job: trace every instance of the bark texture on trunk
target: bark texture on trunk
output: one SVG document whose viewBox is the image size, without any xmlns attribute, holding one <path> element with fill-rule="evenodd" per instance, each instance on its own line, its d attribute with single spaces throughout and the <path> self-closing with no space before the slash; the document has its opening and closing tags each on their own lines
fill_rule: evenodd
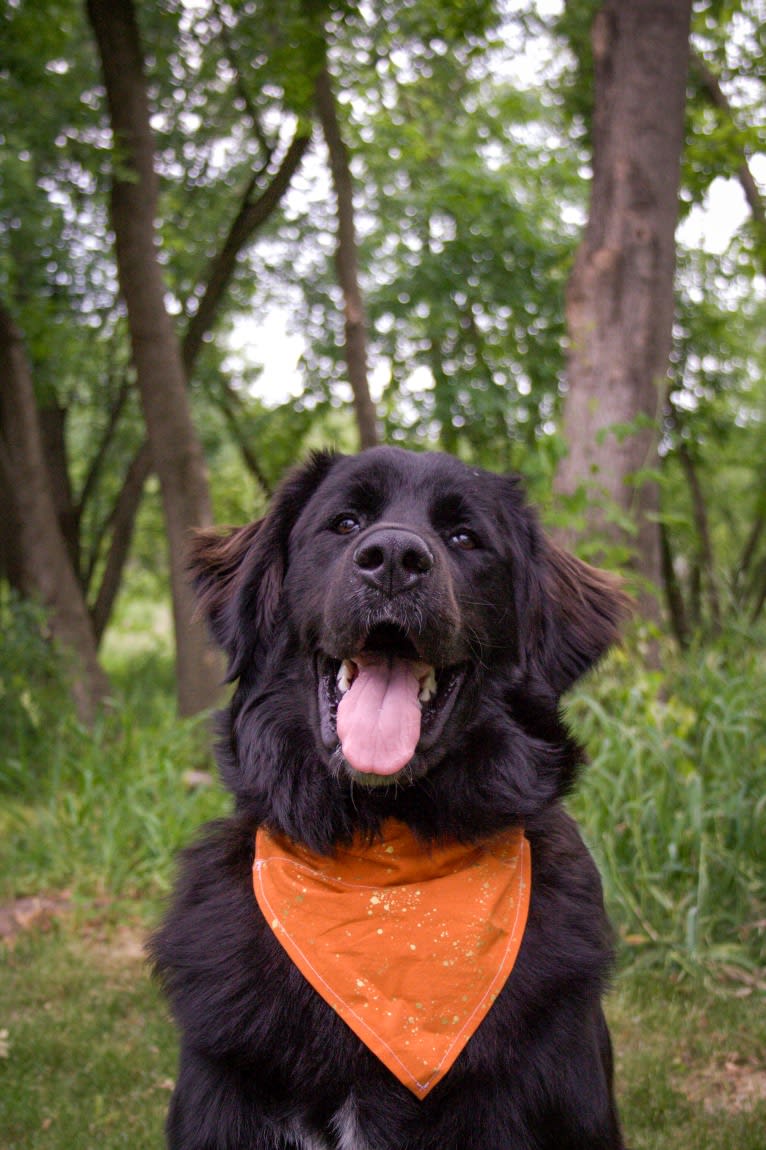
<svg viewBox="0 0 766 1150">
<path fill-rule="evenodd" d="M 87 7 L 99 50 L 110 113 L 115 149 L 111 210 L 120 285 L 127 309 L 133 357 L 154 467 L 160 482 L 169 549 L 175 635 L 179 710 L 190 715 L 213 704 L 220 676 L 219 661 L 209 645 L 203 622 L 195 617 L 195 604 L 186 569 L 186 553 L 190 529 L 212 523 L 212 512 L 202 449 L 191 420 L 180 346 L 165 304 L 165 289 L 158 256 L 155 228 L 158 189 L 154 166 L 154 145 L 140 39 L 132 0 L 88 0 Z"/>
<path fill-rule="evenodd" d="M 606 0 L 594 19 L 592 32 L 595 78 L 595 102 L 593 128 L 593 178 L 588 222 L 568 286 L 566 312 L 569 340 L 564 431 L 569 450 L 557 473 L 556 490 L 567 495 L 584 483 L 600 494 L 591 497 L 588 527 L 624 544 L 626 532 L 608 516 L 610 503 L 637 525 L 637 568 L 656 586 L 661 578 L 660 544 L 656 518 L 659 507 L 657 484 L 633 476 L 657 463 L 657 424 L 670 349 L 674 308 L 675 235 L 688 63 L 691 0 Z M 641 606 L 656 614 L 651 596 Z"/>
<path fill-rule="evenodd" d="M 24 586 L 24 572 L 20 552 L 20 541 L 21 527 L 18 517 L 18 512 L 13 494 L 15 484 L 9 477 L 11 462 L 6 453 L 0 456 L 0 578 L 7 580 L 11 588 L 23 595 L 25 591 Z M 2 425 L 0 421 L 0 451 L 3 437 Z M 2 392 L 4 385 L 0 381 L 0 405 L 2 402 Z"/>
<path fill-rule="evenodd" d="M 212 328 L 217 312 L 234 275 L 239 255 L 257 231 L 275 212 L 311 141 L 312 136 L 298 133 L 294 138 L 272 180 L 264 190 L 255 196 L 255 180 L 249 185 L 221 248 L 210 264 L 199 308 L 190 321 L 181 344 L 181 357 L 187 382 L 192 374 L 205 338 Z M 144 440 L 128 467 L 123 486 L 107 525 L 111 532 L 111 541 L 103 576 L 91 613 L 97 640 L 102 638 L 120 587 L 145 483 L 152 470 L 152 455 L 148 441 Z M 224 391 L 223 397 L 218 401 L 239 444 L 246 465 L 268 496 L 270 491 L 251 446 L 243 434 L 229 401 L 235 400 Z M 124 397 L 121 391 L 111 415 L 116 423 Z M 106 448 L 112 428 L 111 421 L 102 448 Z M 97 456 L 94 467 L 101 463 Z M 82 502 L 87 493 L 84 488 Z"/>
<path fill-rule="evenodd" d="M 109 690 L 108 681 L 98 661 L 95 641 L 87 608 L 60 526 L 46 462 L 31 373 L 21 334 L 8 312 L 0 305 L 0 468 L 3 473 L 3 487 L 13 506 L 9 517 L 19 532 L 13 551 L 19 589 L 26 595 L 38 599 L 48 611 L 52 634 L 74 663 L 71 687 L 79 717 L 89 724 Z"/>
<path fill-rule="evenodd" d="M 58 405 L 47 405 L 37 407 L 37 418 L 42 442 L 43 454 L 49 473 L 51 488 L 60 529 L 75 572 L 79 577 L 81 571 L 80 538 L 80 516 L 74 497 L 67 464 L 66 437 L 66 410 Z"/>
<path fill-rule="evenodd" d="M 332 179 L 336 197 L 337 227 L 336 269 L 344 301 L 346 359 L 349 381 L 352 389 L 354 408 L 362 449 L 374 446 L 379 442 L 376 409 L 370 394 L 367 369 L 367 343 L 366 320 L 358 273 L 358 261 L 353 199 L 353 182 L 347 150 L 338 120 L 331 78 L 325 65 L 320 73 L 317 82 L 317 108 L 329 154 Z"/>
</svg>

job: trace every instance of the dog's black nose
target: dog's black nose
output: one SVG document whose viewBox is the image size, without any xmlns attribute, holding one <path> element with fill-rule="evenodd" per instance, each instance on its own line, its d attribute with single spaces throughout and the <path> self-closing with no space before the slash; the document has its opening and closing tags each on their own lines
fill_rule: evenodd
<svg viewBox="0 0 766 1150">
<path fill-rule="evenodd" d="M 407 529 L 383 525 L 369 534 L 360 542 L 353 555 L 353 561 L 365 582 L 391 597 L 411 588 L 433 569 L 434 561 L 433 554 L 423 539 L 417 534 Z"/>
</svg>

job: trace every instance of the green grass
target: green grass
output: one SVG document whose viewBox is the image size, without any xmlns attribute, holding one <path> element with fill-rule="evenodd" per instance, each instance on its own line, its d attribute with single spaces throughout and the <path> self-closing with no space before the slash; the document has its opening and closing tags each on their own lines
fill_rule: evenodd
<svg viewBox="0 0 766 1150">
<path fill-rule="evenodd" d="M 0 991 L 0 1030 L 7 1030 L 7 1056 L 0 1059 L 0 1144 L 7 1150 L 118 1150 L 155 1150 L 162 1145 L 162 1127 L 176 1062 L 176 1037 L 140 957 L 141 921 L 124 918 L 120 925 L 77 914 L 65 917 L 48 932 L 23 934 L 6 956 Z M 766 1125 L 766 1011 L 736 997 L 711 997 L 700 983 L 681 986 L 665 978 L 625 973 L 607 1002 L 616 1051 L 619 1101 L 630 1150 L 763 1150 Z"/>
<path fill-rule="evenodd" d="M 592 760 L 571 806 L 600 865 L 610 909 L 622 936 L 626 961 L 685 972 L 711 980 L 738 983 L 743 989 L 766 990 L 766 658 L 762 649 L 739 647 L 734 655 L 724 650 L 700 651 L 685 661 L 669 661 L 662 671 L 642 672 L 624 651 L 575 694 L 568 713 Z"/>
<path fill-rule="evenodd" d="M 0 900 L 64 889 L 82 901 L 102 897 L 152 899 L 169 891 L 177 851 L 187 843 L 201 823 L 229 809 L 229 800 L 219 788 L 209 747 L 209 719 L 179 721 L 172 693 L 172 666 L 167 656 L 143 652 L 126 663 L 110 667 L 117 701 L 107 708 L 92 732 L 82 728 L 62 700 L 61 713 L 49 727 L 39 726 L 34 756 L 10 755 L 0 764 L 0 787 L 4 791 L 0 817 Z M 209 770 L 212 785 L 193 787 L 184 780 L 189 769 Z M 28 747 L 31 736 L 26 732 L 23 747 Z"/>
<path fill-rule="evenodd" d="M 115 699 L 92 732 L 75 722 L 60 669 L 46 654 L 37 617 L 27 611 L 12 615 L 0 678 L 0 933 L 19 897 L 53 896 L 51 914 L 33 914 L 0 945 L 0 1148 L 158 1148 L 176 1056 L 176 1038 L 140 957 L 140 939 L 156 920 L 172 880 L 175 855 L 202 822 L 228 809 L 229 801 L 217 785 L 190 787 L 183 777 L 190 768 L 213 769 L 204 722 L 180 722 L 175 715 L 172 668 L 162 614 L 134 604 L 106 648 Z M 602 870 L 609 907 L 620 938 L 620 966 L 609 1008 L 617 1051 L 620 1101 L 631 1150 L 764 1150 L 766 1144 L 766 656 L 762 645 L 733 642 L 683 660 L 668 656 L 661 671 L 645 671 L 633 651 L 618 653 L 601 672 L 582 685 L 567 705 L 570 718 L 593 760 L 571 804 Z"/>
<path fill-rule="evenodd" d="M 137 943 L 138 931 L 134 925 L 118 929 L 83 923 L 76 929 L 62 925 L 45 934 L 34 932 L 22 937 L 7 955 L 0 993 L 0 1019 L 7 1034 L 7 1055 L 0 1063 L 0 1144 L 7 1150 L 63 1149 L 159 1148 L 162 1144 L 162 1123 L 175 1067 L 175 1040 L 154 986 L 149 983 Z"/>
<path fill-rule="evenodd" d="M 712 997 L 701 982 L 686 981 L 683 986 L 654 974 L 649 977 L 632 972 L 623 974 L 607 1006 L 616 1054 L 618 1099 L 628 1145 L 635 1150 L 763 1150 L 766 1141 L 766 1009 L 762 1000 L 756 1003 L 732 997 Z"/>
</svg>

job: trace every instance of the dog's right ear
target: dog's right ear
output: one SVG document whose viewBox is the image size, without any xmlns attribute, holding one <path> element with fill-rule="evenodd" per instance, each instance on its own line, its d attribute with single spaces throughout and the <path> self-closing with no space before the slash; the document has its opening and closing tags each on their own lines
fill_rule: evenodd
<svg viewBox="0 0 766 1150">
<path fill-rule="evenodd" d="M 334 452 L 315 452 L 307 463 L 290 473 L 277 490 L 267 514 L 259 520 L 246 526 L 223 532 L 212 529 L 197 532 L 191 545 L 189 565 L 201 608 L 209 623 L 214 637 L 227 654 L 229 661 L 228 680 L 238 677 L 244 665 L 273 636 L 287 563 L 289 536 L 304 506 L 340 457 Z"/>
<path fill-rule="evenodd" d="M 245 526 L 234 528 L 218 528 L 200 529 L 194 532 L 189 550 L 188 564 L 197 596 L 200 613 L 206 618 L 215 639 L 223 649 L 228 651 L 230 646 L 229 626 L 232 602 L 236 599 L 238 581 L 243 563 L 264 523 L 264 517 Z"/>
</svg>

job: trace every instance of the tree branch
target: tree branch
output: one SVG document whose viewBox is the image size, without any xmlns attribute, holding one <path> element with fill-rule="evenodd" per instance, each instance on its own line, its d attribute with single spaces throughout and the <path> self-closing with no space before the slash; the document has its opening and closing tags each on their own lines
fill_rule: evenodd
<svg viewBox="0 0 766 1150">
<path fill-rule="evenodd" d="M 309 147 L 311 134 L 299 128 L 269 185 L 253 200 L 257 177 L 253 176 L 242 198 L 239 209 L 221 248 L 209 265 L 205 281 L 205 288 L 198 308 L 188 325 L 182 344 L 182 355 L 187 378 L 191 375 L 193 367 L 205 337 L 210 330 L 221 301 L 234 275 L 238 258 L 242 250 L 253 235 L 274 213 Z"/>
<path fill-rule="evenodd" d="M 337 235 L 336 264 L 338 279 L 344 299 L 346 361 L 362 449 L 378 444 L 377 416 L 370 393 L 367 373 L 366 324 L 362 296 L 359 284 L 357 248 L 354 217 L 353 184 L 347 149 L 342 137 L 330 75 L 325 64 L 318 75 L 316 92 L 318 112 L 329 154 L 331 171 L 337 206 Z"/>
<path fill-rule="evenodd" d="M 255 136 L 264 153 L 265 159 L 264 169 L 268 167 L 273 157 L 274 145 L 267 137 L 263 129 L 257 109 L 253 102 L 243 76 L 237 53 L 226 21 L 221 10 L 219 0 L 214 0 L 213 9 L 218 20 L 220 34 L 228 61 L 235 74 L 236 88 L 251 122 Z"/>
<path fill-rule="evenodd" d="M 766 242 L 766 206 L 749 166 L 745 148 L 741 147 L 742 161 L 737 170 L 737 177 L 742 187 L 753 218 L 764 242 Z M 717 78 L 699 54 L 692 50 L 691 63 L 700 81 L 703 91 L 712 105 L 736 123 L 735 113 Z"/>
<path fill-rule="evenodd" d="M 137 513 L 143 494 L 144 485 L 152 469 L 151 451 L 148 439 L 143 442 L 129 466 L 120 493 L 108 519 L 108 526 L 111 530 L 111 538 L 103 574 L 95 601 L 90 609 L 92 624 L 97 643 L 101 642 L 107 624 L 121 583 L 123 570 L 127 559 L 134 531 Z"/>
<path fill-rule="evenodd" d="M 128 399 L 130 388 L 130 383 L 126 375 L 122 380 L 116 397 L 110 409 L 106 427 L 100 441 L 92 458 L 77 501 L 75 509 L 79 520 L 83 515 L 87 503 L 92 494 L 102 470 L 108 450 L 114 438 L 119 421 Z"/>
<path fill-rule="evenodd" d="M 232 388 L 222 381 L 222 387 L 215 392 L 209 389 L 210 399 L 217 404 L 225 418 L 230 431 L 238 446 L 244 462 L 248 470 L 259 485 L 267 498 L 271 497 L 272 491 L 271 486 L 260 466 L 243 431 L 241 415 L 238 411 L 242 406 L 241 399 Z"/>
</svg>

